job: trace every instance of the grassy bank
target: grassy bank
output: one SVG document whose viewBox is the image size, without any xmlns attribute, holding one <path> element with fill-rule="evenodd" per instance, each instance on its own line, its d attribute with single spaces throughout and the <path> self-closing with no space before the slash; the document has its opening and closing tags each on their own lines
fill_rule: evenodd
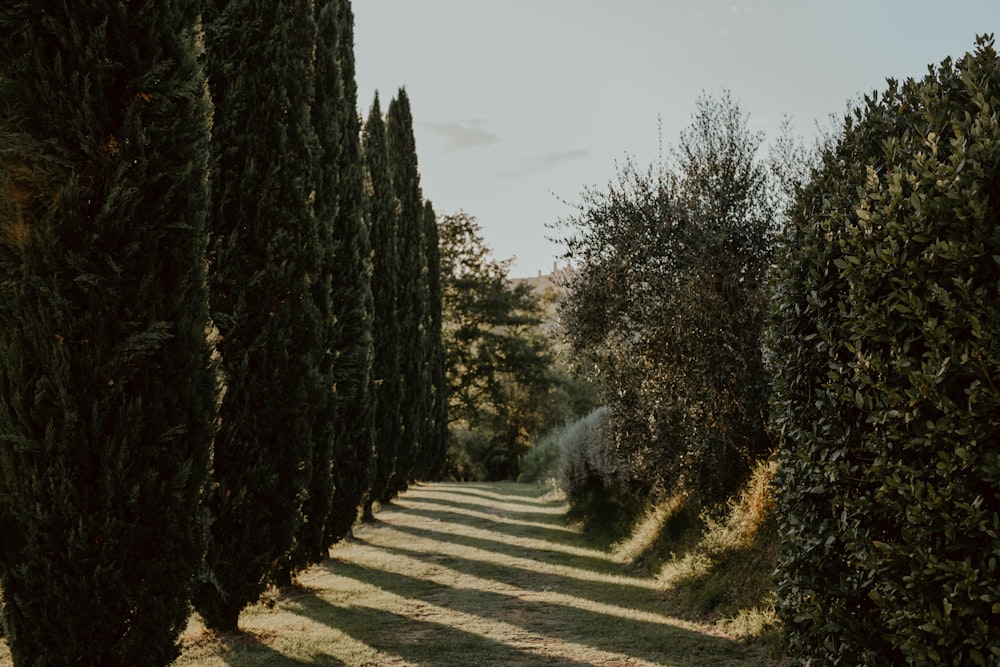
<svg viewBox="0 0 1000 667">
<path fill-rule="evenodd" d="M 765 645 L 742 642 L 724 626 L 693 613 L 671 614 L 674 604 L 659 575 L 623 562 L 623 554 L 592 547 L 589 537 L 566 525 L 564 503 L 543 495 L 535 484 L 419 484 L 377 515 L 376 523 L 357 527 L 355 538 L 334 548 L 332 561 L 303 573 L 299 588 L 272 594 L 266 602 L 247 611 L 241 619 L 244 634 L 218 637 L 205 631 L 195 616 L 183 637 L 184 653 L 177 665 L 233 666 L 252 665 L 311 665 L 467 667 L 471 665 L 518 666 L 554 665 L 573 666 L 771 665 Z"/>
<path fill-rule="evenodd" d="M 707 512 L 682 497 L 673 498 L 649 508 L 635 524 L 628 537 L 610 548 L 616 561 L 640 566 L 654 574 L 669 603 L 671 614 L 715 623 L 740 640 L 762 642 L 772 653 L 780 653 L 782 640 L 779 623 L 773 609 L 775 604 L 773 573 L 776 565 L 777 535 L 771 487 L 775 471 L 773 464 L 761 463 L 747 485 L 727 508 Z"/>
</svg>

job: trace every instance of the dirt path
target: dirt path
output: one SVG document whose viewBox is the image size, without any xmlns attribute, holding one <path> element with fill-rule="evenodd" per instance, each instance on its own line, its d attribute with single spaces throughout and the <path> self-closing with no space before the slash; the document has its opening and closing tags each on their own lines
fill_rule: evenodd
<svg viewBox="0 0 1000 667">
<path fill-rule="evenodd" d="M 606 553 L 587 547 L 585 538 L 564 526 L 564 504 L 539 497 L 538 487 L 510 483 L 490 484 L 440 483 L 417 485 L 377 515 L 377 522 L 356 528 L 355 539 L 334 548 L 331 562 L 302 574 L 299 590 L 287 591 L 247 611 L 240 617 L 244 635 L 222 639 L 205 633 L 195 617 L 183 638 L 185 652 L 177 664 L 190 666 L 309 665 L 457 667 L 612 666 L 642 667 L 770 664 L 756 653 L 712 628 L 665 615 L 665 605 L 653 581 L 611 561 Z"/>
<path fill-rule="evenodd" d="M 302 590 L 275 600 L 273 609 L 253 609 L 242 619 L 251 636 L 220 645 L 215 641 L 198 641 L 198 627 L 191 627 L 188 650 L 180 665 L 311 665 L 464 667 L 557 665 L 579 667 L 605 666 L 742 665 L 767 664 L 756 652 L 721 635 L 715 628 L 664 616 L 664 604 L 653 582 L 611 561 L 605 552 L 588 548 L 584 537 L 564 526 L 565 505 L 540 498 L 538 487 L 515 484 L 440 484 L 417 485 L 380 513 L 375 524 L 358 527 L 353 541 L 335 547 L 332 561 L 301 576 Z"/>
</svg>

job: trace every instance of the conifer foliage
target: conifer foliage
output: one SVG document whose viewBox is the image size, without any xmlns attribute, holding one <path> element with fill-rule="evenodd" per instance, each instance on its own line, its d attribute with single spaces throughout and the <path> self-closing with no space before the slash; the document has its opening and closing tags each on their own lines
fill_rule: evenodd
<svg viewBox="0 0 1000 667">
<path fill-rule="evenodd" d="M 316 302 L 315 280 L 322 281 L 323 249 L 312 206 L 317 152 L 309 109 L 313 93 L 316 28 L 313 3 L 309 0 L 209 2 L 205 9 L 208 78 L 216 111 L 213 138 L 215 168 L 210 247 L 212 313 L 220 333 L 219 345 L 228 386 L 221 409 L 222 425 L 215 446 L 214 524 L 208 558 L 210 580 L 200 588 L 194 603 L 210 628 L 235 631 L 240 610 L 259 598 L 276 563 L 292 549 L 311 472 L 313 437 L 329 437 L 328 429 L 316 427 L 319 411 L 329 409 L 328 385 L 318 353 L 328 330 L 323 321 L 323 307 Z"/>
<path fill-rule="evenodd" d="M 376 458 L 372 485 L 364 505 L 364 516 L 370 519 L 374 502 L 387 503 L 418 477 L 431 477 L 439 473 L 445 445 L 446 409 L 443 377 L 444 365 L 440 318 L 441 289 L 435 268 L 435 278 L 430 278 L 430 265 L 438 266 L 437 224 L 432 205 L 422 199 L 412 118 L 407 92 L 401 88 L 383 119 L 378 93 L 363 129 L 363 147 L 366 166 L 367 216 L 373 261 L 371 286 L 374 304 L 374 356 L 373 377 L 376 387 Z"/>
<path fill-rule="evenodd" d="M 0 582 L 4 595 L 4 626 L 17 665 L 164 665 L 178 655 L 176 642 L 189 614 L 188 602 L 206 546 L 208 516 L 204 506 L 220 389 L 211 340 L 205 272 L 209 106 L 198 58 L 198 1 L 166 0 L 153 11 L 144 3 L 101 2 L 69 3 L 6 2 L 0 17 L 0 296 Z"/>
<path fill-rule="evenodd" d="M 367 196 L 366 208 L 373 260 L 371 288 L 373 296 L 373 379 L 375 383 L 375 434 L 376 452 L 372 483 L 364 505 L 364 515 L 371 519 L 373 502 L 392 498 L 390 485 L 402 439 L 401 405 L 402 389 L 400 350 L 400 325 L 397 310 L 397 296 L 400 266 L 398 247 L 397 204 L 393 186 L 385 128 L 377 92 L 363 131 L 363 148 L 367 172 Z"/>
<path fill-rule="evenodd" d="M 401 89 L 390 103 L 386 117 L 387 146 L 392 172 L 392 182 L 399 205 L 397 224 L 398 279 L 397 286 L 397 303 L 400 332 L 400 371 L 402 378 L 402 393 L 401 410 L 402 436 L 394 470 L 385 493 L 378 499 L 384 502 L 405 489 L 413 479 L 414 471 L 422 452 L 429 444 L 433 392 L 431 388 L 427 353 L 430 337 L 426 325 L 429 313 L 428 276 L 424 232 L 424 213 L 410 103 L 405 89 Z"/>
<path fill-rule="evenodd" d="M 331 225 L 333 254 L 332 281 L 333 331 L 329 341 L 333 359 L 333 384 L 335 388 L 333 473 L 334 487 L 331 511 L 326 522 L 326 547 L 345 536 L 357 518 L 359 506 L 371 482 L 374 449 L 374 388 L 372 383 L 373 341 L 372 331 L 373 319 L 371 248 L 368 229 L 364 217 L 364 165 L 361 150 L 353 49 L 353 17 L 348 0 L 332 0 L 323 4 L 319 17 L 320 43 L 317 88 L 317 108 L 327 107 L 317 125 L 323 149 L 316 212 Z"/>
<path fill-rule="evenodd" d="M 447 381 L 443 332 L 443 296 L 441 268 L 440 238 L 437 217 L 430 201 L 424 204 L 423 221 L 423 230 L 427 278 L 427 288 L 428 308 L 425 316 L 426 344 L 425 355 L 428 372 L 429 390 L 431 397 L 429 423 L 417 471 L 420 479 L 433 479 L 442 473 L 447 449 L 448 423 Z"/>
</svg>

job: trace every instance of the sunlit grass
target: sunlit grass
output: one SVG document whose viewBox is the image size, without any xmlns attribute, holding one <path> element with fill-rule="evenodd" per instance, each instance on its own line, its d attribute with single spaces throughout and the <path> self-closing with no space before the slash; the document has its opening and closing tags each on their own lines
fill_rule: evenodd
<svg viewBox="0 0 1000 667">
<path fill-rule="evenodd" d="M 774 611 L 775 598 L 772 574 L 775 568 L 777 543 L 773 498 L 770 489 L 776 470 L 772 463 L 760 463 L 746 486 L 722 517 L 702 516 L 684 532 L 667 538 L 658 548 L 666 552 L 676 545 L 677 552 L 657 562 L 656 579 L 670 601 L 674 613 L 690 618 L 716 622 L 728 634 L 744 641 L 762 641 L 767 651 L 776 655 L 781 649 L 780 623 Z"/>
<path fill-rule="evenodd" d="M 635 563 L 640 561 L 644 555 L 652 550 L 661 538 L 666 525 L 669 521 L 684 509 L 685 497 L 679 495 L 657 504 L 647 510 L 637 523 L 631 534 L 626 538 L 613 545 L 612 550 L 613 559 L 617 562 L 624 563 Z"/>
<path fill-rule="evenodd" d="M 533 600 L 621 618 L 690 629 L 695 625 L 658 613 L 652 613 L 636 607 L 611 604 L 554 590 L 560 584 L 553 578 L 549 579 L 549 585 L 539 590 L 530 586 L 524 586 L 466 573 L 438 563 L 436 558 L 429 565 L 427 560 L 405 555 L 398 549 L 391 558 L 378 561 L 380 571 L 409 576 L 418 573 L 423 581 L 434 582 L 458 591 L 489 591 L 493 594 L 525 600 Z M 601 575 L 587 571 L 561 567 L 552 567 L 537 561 L 533 563 L 520 558 L 483 558 L 481 549 L 475 554 L 465 554 L 470 548 L 452 550 L 453 559 L 484 562 L 506 568 L 518 567 L 537 576 L 531 577 L 530 584 L 542 581 L 544 576 L 552 575 L 576 580 L 565 584 L 568 589 L 584 588 L 587 582 L 607 583 L 619 588 L 619 594 L 628 586 L 649 590 L 656 589 L 653 581 L 612 575 Z M 361 564 L 375 561 L 376 554 L 361 548 L 353 557 Z M 648 606 L 656 598 L 650 597 L 644 606 Z M 600 588 L 592 594 L 599 594 Z"/>
<path fill-rule="evenodd" d="M 400 532 L 399 546 L 388 546 L 382 547 L 396 552 L 433 553 L 437 558 L 481 564 L 494 569 L 519 569 L 537 574 L 589 582 L 610 584 L 616 586 L 640 588 L 650 590 L 657 590 L 661 587 L 654 579 L 647 577 L 638 577 L 614 571 L 598 570 L 567 565 L 558 560 L 552 561 L 553 554 L 581 555 L 573 550 L 550 545 L 543 547 L 525 547 L 531 541 L 511 539 L 508 544 L 523 551 L 534 548 L 537 553 L 532 558 L 507 553 L 502 553 L 472 546 L 429 540 L 424 541 Z M 589 554 L 582 554 L 589 558 Z"/>
<path fill-rule="evenodd" d="M 476 614 L 422 600 L 408 598 L 372 585 L 357 591 L 366 601 L 362 606 L 378 611 L 394 613 L 404 610 L 403 616 L 416 621 L 441 625 L 498 643 L 525 654 L 574 660 L 591 665 L 602 665 L 624 662 L 637 667 L 652 666 L 658 664 L 630 656 L 626 653 L 606 651 L 585 644 L 531 631 L 519 625 L 482 614 Z M 336 587 L 354 585 L 354 581 L 348 577 L 325 575 L 326 585 L 331 583 Z M 294 611 L 297 603 L 293 600 L 286 607 Z M 532 592 L 526 591 L 526 599 L 530 599 Z M 408 570 L 405 563 L 400 563 L 403 570 Z M 483 590 L 481 585 L 470 590 Z M 341 604 L 341 609 L 348 610 L 348 606 Z M 445 646 L 439 650 L 448 651 L 449 647 Z M 484 605 L 484 610 L 490 609 L 490 605 Z"/>
</svg>

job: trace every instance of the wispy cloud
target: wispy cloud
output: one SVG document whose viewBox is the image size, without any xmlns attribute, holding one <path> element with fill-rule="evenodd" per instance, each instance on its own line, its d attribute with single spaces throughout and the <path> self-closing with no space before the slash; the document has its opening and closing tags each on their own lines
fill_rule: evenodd
<svg viewBox="0 0 1000 667">
<path fill-rule="evenodd" d="M 582 159 L 589 156 L 589 151 L 581 149 L 570 150 L 529 156 L 518 159 L 512 168 L 497 173 L 502 178 L 515 178 L 543 172 L 553 168 L 564 162 Z"/>
<path fill-rule="evenodd" d="M 444 152 L 449 153 L 476 147 L 492 145 L 499 141 L 499 136 L 482 128 L 486 121 L 478 119 L 468 121 L 448 122 L 430 122 L 424 123 L 430 131 L 444 139 L 446 144 Z"/>
</svg>

